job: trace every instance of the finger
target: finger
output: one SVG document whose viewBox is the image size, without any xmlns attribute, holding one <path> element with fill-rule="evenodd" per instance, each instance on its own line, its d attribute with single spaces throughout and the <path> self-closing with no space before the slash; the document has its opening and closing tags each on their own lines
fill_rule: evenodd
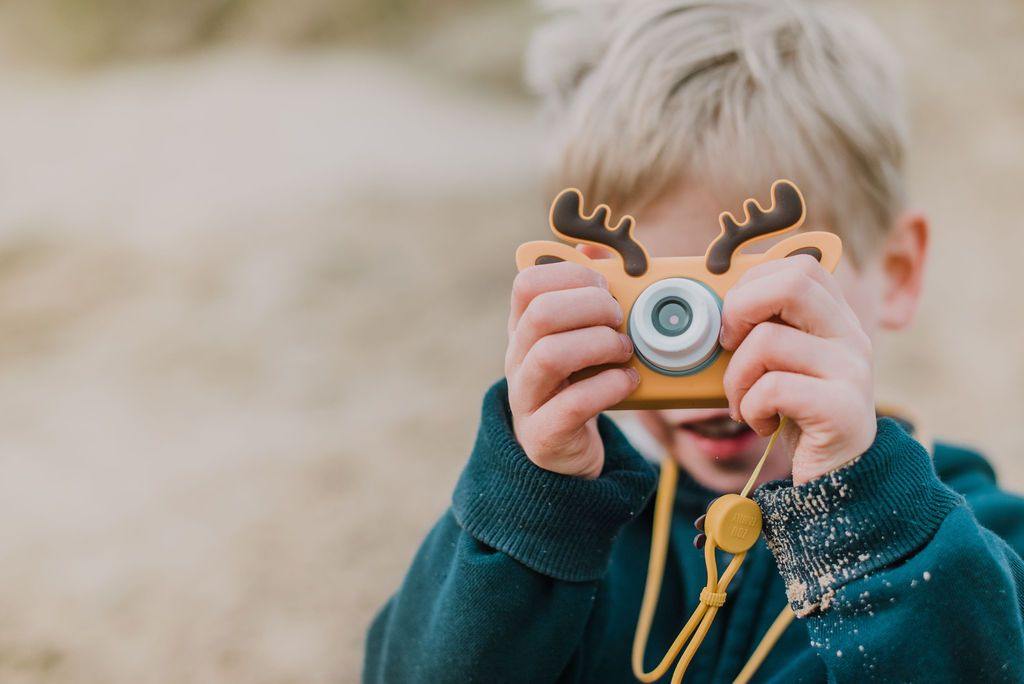
<svg viewBox="0 0 1024 684">
<path fill-rule="evenodd" d="M 740 406 L 745 395 L 759 378 L 769 371 L 786 371 L 823 378 L 839 371 L 851 363 L 851 357 L 840 350 L 834 343 L 782 324 L 767 322 L 756 325 L 735 351 L 724 374 L 723 383 L 732 416 L 738 419 Z"/>
<path fill-rule="evenodd" d="M 511 307 L 508 325 L 509 334 L 513 331 L 526 308 L 535 297 L 544 292 L 592 286 L 607 288 L 607 282 L 602 275 L 579 264 L 566 261 L 529 267 L 518 273 L 512 285 Z"/>
<path fill-rule="evenodd" d="M 574 382 L 563 389 L 537 410 L 531 418 L 535 425 L 556 440 L 572 434 L 588 421 L 601 412 L 623 401 L 635 390 L 639 382 L 639 375 L 633 368 L 614 368 L 605 370 L 593 376 Z"/>
<path fill-rule="evenodd" d="M 814 335 L 825 337 L 838 337 L 849 331 L 851 326 L 835 299 L 814 279 L 795 269 L 787 269 L 734 288 L 727 293 L 723 305 L 723 324 L 721 336 L 722 346 L 728 350 L 736 349 L 754 326 L 777 317 L 787 324 Z"/>
<path fill-rule="evenodd" d="M 527 307 L 512 333 L 506 358 L 506 374 L 513 372 L 536 342 L 544 336 L 574 329 L 598 326 L 606 326 L 616 328 L 622 324 L 624 313 L 607 289 L 591 286 L 570 289 L 544 292 L 536 296 Z"/>
<path fill-rule="evenodd" d="M 843 305 L 846 315 L 854 322 L 858 321 L 855 314 L 848 304 L 840 286 L 833 274 L 824 269 L 814 257 L 804 254 L 800 254 L 780 259 L 776 259 L 760 263 L 744 272 L 737 282 L 736 286 L 752 282 L 761 278 L 791 269 L 797 270 L 812 278 L 824 287 L 831 296 Z"/>
<path fill-rule="evenodd" d="M 836 298 L 842 297 L 842 293 L 838 285 L 816 259 L 809 255 L 802 254 L 784 258 L 765 261 L 750 268 L 742 274 L 735 286 L 737 286 L 787 270 L 798 270 L 813 278 L 825 287 Z"/>
<path fill-rule="evenodd" d="M 515 376 L 516 389 L 514 399 L 510 394 L 510 407 L 515 411 L 531 413 L 550 399 L 572 373 L 596 365 L 611 363 L 623 363 L 629 359 L 632 353 L 632 344 L 627 336 L 605 326 L 597 326 L 558 333 L 541 338 L 529 351 Z"/>
<path fill-rule="evenodd" d="M 837 413 L 839 403 L 835 383 L 811 376 L 783 371 L 771 371 L 761 376 L 745 395 L 740 405 L 740 417 L 749 427 L 762 436 L 769 435 L 777 429 L 780 415 L 787 417 L 803 429 Z"/>
</svg>

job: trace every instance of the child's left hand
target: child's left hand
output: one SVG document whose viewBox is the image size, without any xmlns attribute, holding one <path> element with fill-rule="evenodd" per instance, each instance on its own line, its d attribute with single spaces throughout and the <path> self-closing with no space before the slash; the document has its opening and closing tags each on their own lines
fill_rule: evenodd
<svg viewBox="0 0 1024 684">
<path fill-rule="evenodd" d="M 782 414 L 801 429 L 792 459 L 793 484 L 802 484 L 844 465 L 866 451 L 874 441 L 876 430 L 873 387 L 872 344 L 834 278 L 810 256 L 796 256 L 761 264 L 748 270 L 724 298 L 721 343 L 726 350 L 735 350 L 723 380 L 732 418 L 746 422 L 758 435 L 769 435 L 777 428 Z"/>
</svg>

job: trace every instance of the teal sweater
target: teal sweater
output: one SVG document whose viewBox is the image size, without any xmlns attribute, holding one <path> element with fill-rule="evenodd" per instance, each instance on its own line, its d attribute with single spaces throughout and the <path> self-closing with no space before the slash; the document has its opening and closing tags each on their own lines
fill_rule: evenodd
<svg viewBox="0 0 1024 684">
<path fill-rule="evenodd" d="M 730 587 L 727 600 L 687 673 L 687 682 L 721 682 L 733 679 L 787 600 L 798 614 L 759 670 L 755 681 L 1024 681 L 1024 499 L 999 490 L 989 463 L 972 451 L 940 444 L 932 457 L 893 420 L 880 419 L 875 444 L 851 465 L 800 487 L 782 480 L 763 485 L 754 495 L 765 514 L 765 532 Z M 607 458 L 602 476 L 592 481 L 566 477 L 533 466 L 515 440 L 508 413 L 505 383 L 498 383 L 485 397 L 478 439 L 447 511 L 426 538 L 397 594 L 384 607 L 368 631 L 364 675 L 366 682 L 632 682 L 630 651 L 646 573 L 652 524 L 650 500 L 657 473 L 605 416 L 598 420 Z M 702 553 L 692 548 L 693 522 L 715 495 L 681 473 L 662 592 L 647 649 L 648 669 L 660 659 L 695 606 L 706 577 Z"/>
</svg>

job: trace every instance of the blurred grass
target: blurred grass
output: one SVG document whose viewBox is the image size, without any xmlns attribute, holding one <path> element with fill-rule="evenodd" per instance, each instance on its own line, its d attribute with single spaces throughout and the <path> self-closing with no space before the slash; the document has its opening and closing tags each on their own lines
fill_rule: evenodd
<svg viewBox="0 0 1024 684">
<path fill-rule="evenodd" d="M 120 59 L 154 58 L 181 53 L 226 41 L 289 47 L 344 43 L 358 45 L 408 42 L 440 25 L 459 20 L 460 15 L 518 3 L 513 0 L 1 0 L 0 5 L 0 42 L 9 58 L 68 66 L 90 66 Z"/>
<path fill-rule="evenodd" d="M 417 544 L 446 505 L 473 438 L 481 393 L 499 375 L 514 245 L 544 236 L 546 200 L 536 187 L 540 132 L 518 81 L 522 49 L 534 18 L 529 0 L 357 1 L 293 0 L 0 0 L 0 365 L 0 463 L 6 475 L 0 482 L 0 682 L 110 684 L 338 682 L 356 680 L 367 622 L 400 581 Z M 1021 62 L 1024 8 L 1018 0 L 988 3 L 866 2 L 907 59 L 915 142 L 910 156 L 913 197 L 936 221 L 933 260 L 920 319 L 914 329 L 879 346 L 879 396 L 906 402 L 925 416 L 935 435 L 979 445 L 990 455 L 1008 486 L 1021 488 L 1024 396 L 1019 255 L 1024 247 L 1014 200 L 1024 168 L 1024 82 L 1003 65 Z M 402 305 L 404 335 L 387 326 L 397 301 Z"/>
</svg>

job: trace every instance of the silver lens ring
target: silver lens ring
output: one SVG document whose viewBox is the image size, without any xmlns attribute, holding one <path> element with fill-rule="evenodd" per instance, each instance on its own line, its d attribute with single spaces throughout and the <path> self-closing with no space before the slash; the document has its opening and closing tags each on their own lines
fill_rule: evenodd
<svg viewBox="0 0 1024 684">
<path fill-rule="evenodd" d="M 652 283 L 637 298 L 630 312 L 628 331 L 639 357 L 652 369 L 668 375 L 685 375 L 698 372 L 714 359 L 719 350 L 718 342 L 721 326 L 721 306 L 718 297 L 701 282 L 684 278 L 669 278 Z"/>
</svg>

